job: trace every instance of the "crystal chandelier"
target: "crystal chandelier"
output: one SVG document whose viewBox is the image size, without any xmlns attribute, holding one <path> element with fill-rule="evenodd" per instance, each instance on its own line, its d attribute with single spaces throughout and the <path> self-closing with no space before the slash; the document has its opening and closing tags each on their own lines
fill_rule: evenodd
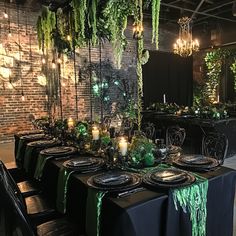
<svg viewBox="0 0 236 236">
<path fill-rule="evenodd" d="M 173 52 L 183 57 L 187 57 L 191 55 L 194 51 L 198 51 L 199 49 L 199 43 L 197 39 L 193 40 L 192 39 L 192 28 L 190 24 L 191 23 L 191 19 L 188 17 L 183 17 L 178 20 L 179 28 L 179 37 L 174 45 L 174 47 Z"/>
</svg>

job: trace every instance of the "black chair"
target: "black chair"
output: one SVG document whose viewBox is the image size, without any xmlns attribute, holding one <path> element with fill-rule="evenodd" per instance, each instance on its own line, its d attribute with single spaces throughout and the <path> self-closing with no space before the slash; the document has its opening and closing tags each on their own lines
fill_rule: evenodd
<svg viewBox="0 0 236 236">
<path fill-rule="evenodd" d="M 8 236 L 43 236 L 47 235 L 54 236 L 74 236 L 78 235 L 77 229 L 74 225 L 65 218 L 56 219 L 37 225 L 33 225 L 23 206 L 22 208 L 22 199 L 19 198 L 18 193 L 14 191 L 8 178 L 6 172 L 4 172 L 4 166 L 0 162 L 0 199 L 1 197 L 0 206 L 0 218 L 1 216 L 0 225 L 0 231 L 1 235 Z"/>
<path fill-rule="evenodd" d="M 179 126 L 171 126 L 167 128 L 166 133 L 166 145 L 169 146 L 173 146 L 182 147 L 183 144 L 186 136 L 186 133 L 184 128 L 180 128 Z"/>
<path fill-rule="evenodd" d="M 153 123 L 147 122 L 149 123 L 144 123 L 142 126 L 142 130 L 146 137 L 149 139 L 154 141 L 156 137 L 155 126 Z"/>
<path fill-rule="evenodd" d="M 223 164 L 227 153 L 228 147 L 228 140 L 225 136 L 225 135 L 218 133 L 211 133 L 213 132 L 206 134 L 203 136 L 202 143 L 202 154 L 206 156 L 214 158 L 218 160 L 220 164 Z"/>
<path fill-rule="evenodd" d="M 31 219 L 36 225 L 56 217 L 59 215 L 53 207 L 51 207 L 51 204 L 44 198 L 42 194 L 39 194 L 27 197 L 24 198 L 20 191 L 20 190 L 16 183 L 10 174 L 5 166 L 1 160 L 0 163 L 0 174 L 4 180 L 5 186 L 7 190 L 7 191 L 12 192 L 14 193 L 17 200 L 21 206 L 21 208 L 26 210 L 28 215 Z"/>
</svg>

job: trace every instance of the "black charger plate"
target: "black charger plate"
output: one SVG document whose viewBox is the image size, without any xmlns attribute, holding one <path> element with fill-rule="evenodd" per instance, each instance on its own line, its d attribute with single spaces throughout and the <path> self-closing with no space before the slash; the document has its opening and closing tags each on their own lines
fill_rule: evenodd
<svg viewBox="0 0 236 236">
<path fill-rule="evenodd" d="M 116 171 L 112 172 L 111 171 L 107 172 L 92 176 L 88 179 L 87 184 L 91 187 L 99 190 L 113 192 L 120 192 L 129 190 L 135 188 L 141 184 L 141 179 L 139 175 L 133 173 L 122 171 Z M 104 181 L 107 177 L 107 179 L 111 178 L 111 176 L 115 176 L 117 177 L 117 181 L 113 181 L 103 182 L 99 181 L 99 179 Z M 119 182 L 118 177 L 119 176 L 123 176 L 120 180 Z"/>
</svg>

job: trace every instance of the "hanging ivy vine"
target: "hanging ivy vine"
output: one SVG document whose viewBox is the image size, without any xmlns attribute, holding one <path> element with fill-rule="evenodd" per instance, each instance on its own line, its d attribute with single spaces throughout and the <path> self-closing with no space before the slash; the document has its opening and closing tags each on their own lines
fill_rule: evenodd
<svg viewBox="0 0 236 236">
<path fill-rule="evenodd" d="M 236 59 L 234 59 L 234 61 L 230 67 L 231 70 L 233 74 L 234 80 L 234 90 L 236 93 Z"/>
<path fill-rule="evenodd" d="M 52 42 L 52 31 L 55 30 L 56 26 L 56 18 L 55 13 L 49 10 L 48 7 L 43 6 L 42 11 L 42 15 L 38 18 L 37 25 L 37 31 L 38 35 L 39 47 L 40 49 L 45 47 L 48 48 L 52 47 L 53 46 Z"/>
<path fill-rule="evenodd" d="M 134 4 L 132 0 L 114 0 L 112 1 L 108 1 L 108 2 L 103 12 L 105 19 L 105 28 L 109 29 L 111 36 L 110 40 L 111 40 L 113 48 L 115 59 L 117 63 L 117 67 L 120 68 L 122 55 L 124 51 L 125 47 L 127 43 L 124 33 L 127 26 L 127 20 L 129 15 L 133 15 L 134 11 Z"/>
<path fill-rule="evenodd" d="M 159 45 L 159 20 L 160 6 L 161 0 L 152 0 L 152 43 L 154 43 L 155 41 L 156 49 L 158 49 Z"/>
<path fill-rule="evenodd" d="M 222 60 L 222 53 L 220 49 L 218 49 L 218 50 L 206 53 L 205 60 L 208 72 L 207 71 L 207 76 L 208 78 L 206 84 L 206 95 L 209 99 L 210 102 L 213 102 L 217 100 L 217 91 L 219 84 L 220 76 L 221 72 Z"/>
</svg>

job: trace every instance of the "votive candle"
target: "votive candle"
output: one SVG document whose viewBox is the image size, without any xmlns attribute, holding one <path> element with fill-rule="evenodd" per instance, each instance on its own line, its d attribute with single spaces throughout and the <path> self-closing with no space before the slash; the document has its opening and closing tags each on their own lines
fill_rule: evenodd
<svg viewBox="0 0 236 236">
<path fill-rule="evenodd" d="M 68 120 L 67 124 L 69 129 L 72 129 L 74 126 L 74 122 L 72 118 L 70 117 Z"/>
</svg>

